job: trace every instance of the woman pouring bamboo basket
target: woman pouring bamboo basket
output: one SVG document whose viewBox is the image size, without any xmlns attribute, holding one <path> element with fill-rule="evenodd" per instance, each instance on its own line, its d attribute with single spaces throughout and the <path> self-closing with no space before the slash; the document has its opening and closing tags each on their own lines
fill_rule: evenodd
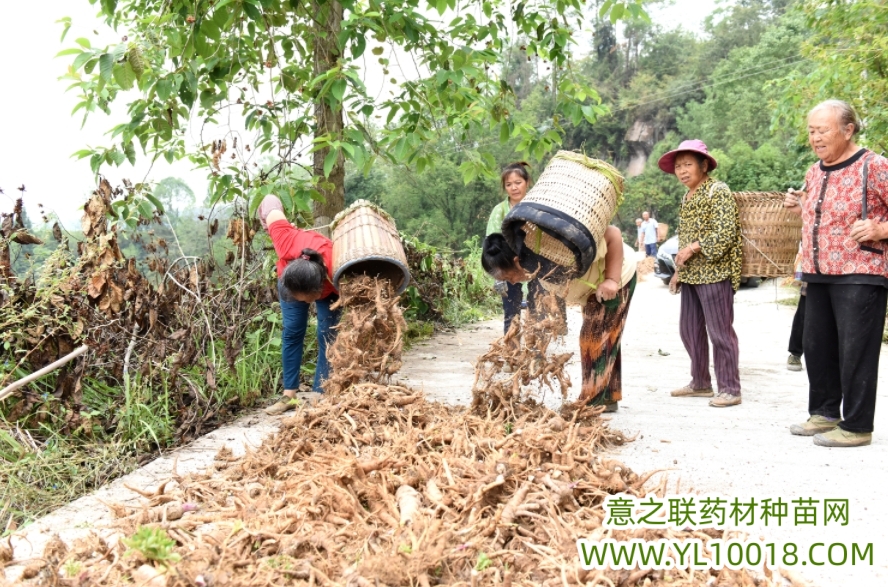
<svg viewBox="0 0 888 587">
<path fill-rule="evenodd" d="M 515 283 L 526 281 L 537 275 L 543 286 L 568 302 L 583 306 L 583 322 L 580 334 L 582 385 L 578 403 L 606 406 L 605 411 L 616 411 L 622 395 L 621 360 L 620 344 L 630 303 L 636 284 L 636 266 L 631 248 L 624 244 L 620 230 L 610 223 L 622 199 L 623 179 L 617 170 L 607 163 L 580 154 L 562 151 L 556 154 L 527 196 L 509 212 L 502 224 L 502 232 L 491 234 L 484 240 L 481 265 L 495 279 Z"/>
</svg>

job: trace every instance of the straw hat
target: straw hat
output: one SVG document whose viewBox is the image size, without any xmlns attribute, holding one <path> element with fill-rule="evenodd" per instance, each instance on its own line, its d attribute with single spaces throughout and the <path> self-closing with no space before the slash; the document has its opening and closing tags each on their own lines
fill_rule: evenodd
<svg viewBox="0 0 888 587">
<path fill-rule="evenodd" d="M 706 145 L 701 140 L 695 139 L 683 141 L 677 149 L 668 152 L 661 157 L 658 162 L 659 168 L 663 171 L 670 174 L 675 174 L 675 160 L 678 153 L 683 152 L 693 152 L 703 155 L 710 163 L 708 172 L 714 170 L 717 166 L 717 161 L 709 153 Z"/>
</svg>

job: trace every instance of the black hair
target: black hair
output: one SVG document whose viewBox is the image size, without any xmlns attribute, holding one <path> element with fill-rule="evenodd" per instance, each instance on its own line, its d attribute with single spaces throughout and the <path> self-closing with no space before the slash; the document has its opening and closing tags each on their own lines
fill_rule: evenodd
<svg viewBox="0 0 888 587">
<path fill-rule="evenodd" d="M 320 293 L 323 289 L 324 283 L 327 277 L 327 270 L 322 255 L 313 249 L 304 248 L 299 257 L 290 261 L 284 270 L 281 279 L 284 289 L 291 294 L 303 294 Z"/>
<path fill-rule="evenodd" d="M 699 167 L 703 173 L 708 173 L 711 171 L 710 166 L 710 162 L 708 158 L 702 154 L 692 151 L 685 151 L 694 157 L 697 162 Z M 704 162 L 706 163 L 704 168 Z"/>
<path fill-rule="evenodd" d="M 532 179 L 528 171 L 530 165 L 527 163 L 522 161 L 509 164 L 503 170 L 501 174 L 501 183 L 504 190 L 505 188 L 505 183 L 508 176 L 513 173 L 517 173 L 523 180 L 529 184 L 531 183 Z"/>
<path fill-rule="evenodd" d="M 483 269 L 489 274 L 493 275 L 495 271 L 509 270 L 515 268 L 515 260 L 516 254 L 510 246 L 503 235 L 499 233 L 494 233 L 487 236 L 484 240 L 482 247 L 482 252 L 481 261 Z"/>
</svg>

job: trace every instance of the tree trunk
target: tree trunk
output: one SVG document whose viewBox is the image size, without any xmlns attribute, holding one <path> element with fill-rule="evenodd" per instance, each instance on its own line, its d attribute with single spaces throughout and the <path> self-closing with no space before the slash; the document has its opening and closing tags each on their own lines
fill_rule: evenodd
<svg viewBox="0 0 888 587">
<path fill-rule="evenodd" d="M 335 215 L 344 209 L 345 198 L 344 189 L 344 159 L 341 152 L 328 177 L 324 178 L 324 162 L 329 152 L 329 147 L 315 152 L 313 160 L 313 173 L 319 182 L 318 187 L 325 201 L 313 203 L 314 226 L 318 228 L 318 232 L 330 237 L 330 228 L 319 228 L 329 225 Z M 339 59 L 339 52 L 336 41 L 341 28 L 343 9 L 339 1 L 328 1 L 316 0 L 311 3 L 315 16 L 315 75 L 319 75 L 333 68 Z M 315 104 L 316 136 L 329 134 L 335 137 L 341 136 L 344 124 L 342 109 L 335 111 L 322 99 L 318 99 Z"/>
</svg>

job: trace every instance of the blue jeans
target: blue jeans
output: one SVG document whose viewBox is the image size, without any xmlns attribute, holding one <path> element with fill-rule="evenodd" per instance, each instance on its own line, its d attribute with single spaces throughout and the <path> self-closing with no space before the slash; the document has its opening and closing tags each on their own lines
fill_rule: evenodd
<svg viewBox="0 0 888 587">
<path fill-rule="evenodd" d="M 646 256 L 652 257 L 656 256 L 657 252 L 657 245 L 656 243 L 652 243 L 650 244 L 644 244 L 645 248 Z"/>
<path fill-rule="evenodd" d="M 282 347 L 283 383 L 285 390 L 299 390 L 299 379 L 304 347 L 304 340 L 310 312 L 310 304 L 294 300 L 285 292 L 279 282 L 278 293 L 283 316 Z M 330 306 L 339 298 L 336 293 L 315 302 L 318 324 L 317 329 L 318 357 L 312 391 L 322 392 L 321 384 L 329 377 L 329 364 L 327 358 L 327 347 L 334 339 L 335 333 L 332 329 L 339 322 L 340 310 L 331 310 Z"/>
</svg>

